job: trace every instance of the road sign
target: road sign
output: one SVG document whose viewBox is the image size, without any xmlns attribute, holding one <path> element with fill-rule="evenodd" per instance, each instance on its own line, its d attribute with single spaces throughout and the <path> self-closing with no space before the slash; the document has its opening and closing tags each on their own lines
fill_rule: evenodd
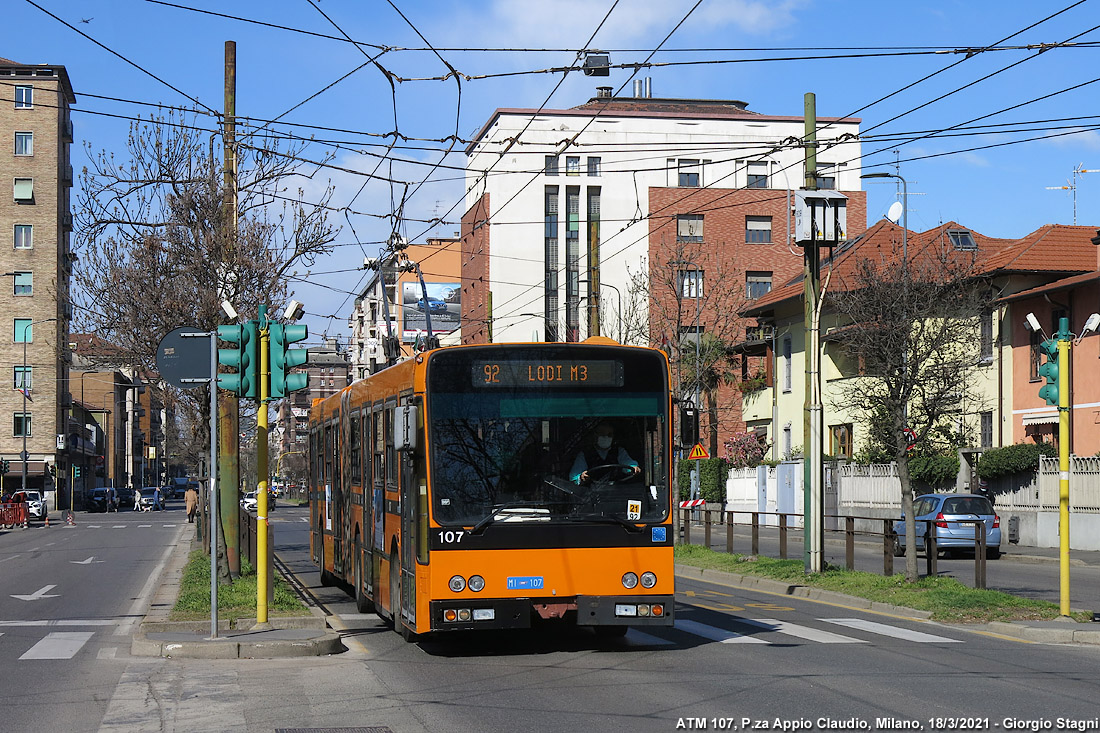
<svg viewBox="0 0 1100 733">
<path fill-rule="evenodd" d="M 195 327 L 182 327 L 175 329 L 164 336 L 158 344 L 156 359 L 157 367 L 160 377 L 177 388 L 189 389 L 201 386 L 201 380 L 209 381 L 210 377 L 210 352 L 205 343 L 199 342 L 193 338 L 184 338 L 183 334 L 205 334 L 202 330 Z"/>
<path fill-rule="evenodd" d="M 701 443 L 696 443 L 686 458 L 690 460 L 695 459 L 705 459 L 710 457 L 708 453 Z"/>
</svg>

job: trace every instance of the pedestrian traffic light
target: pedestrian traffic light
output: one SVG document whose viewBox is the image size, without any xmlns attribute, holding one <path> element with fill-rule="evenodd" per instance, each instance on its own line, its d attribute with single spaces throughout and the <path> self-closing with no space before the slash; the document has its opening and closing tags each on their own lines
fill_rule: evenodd
<svg viewBox="0 0 1100 733">
<path fill-rule="evenodd" d="M 308 363 L 308 350 L 289 348 L 290 344 L 305 340 L 308 336 L 308 329 L 306 325 L 296 324 L 283 324 L 272 322 L 269 327 L 270 373 L 270 389 L 269 394 L 272 399 L 281 398 L 294 391 L 308 388 L 308 374 L 290 372 L 293 368 Z"/>
<path fill-rule="evenodd" d="M 1039 396 L 1044 399 L 1048 405 L 1059 405 L 1059 397 L 1058 381 L 1059 375 L 1059 352 L 1058 341 L 1054 339 L 1047 339 L 1039 344 L 1040 351 L 1046 357 L 1046 362 L 1041 365 L 1038 370 L 1039 375 L 1046 379 L 1046 384 L 1039 389 Z"/>
<path fill-rule="evenodd" d="M 218 386 L 242 397 L 256 399 L 258 392 L 257 370 L 258 366 L 259 330 L 257 321 L 250 321 L 243 324 L 217 326 L 217 334 L 219 339 L 236 345 L 235 348 L 218 349 L 218 363 L 236 371 L 218 374 L 217 379 Z"/>
</svg>

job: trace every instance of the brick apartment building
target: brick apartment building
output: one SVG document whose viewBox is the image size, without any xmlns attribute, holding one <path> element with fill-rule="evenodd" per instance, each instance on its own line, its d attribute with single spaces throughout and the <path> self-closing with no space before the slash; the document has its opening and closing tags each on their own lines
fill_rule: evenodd
<svg viewBox="0 0 1100 733">
<path fill-rule="evenodd" d="M 70 241 L 71 228 L 70 197 L 73 175 L 69 151 L 73 137 L 69 106 L 76 102 L 65 67 L 53 65 L 27 65 L 0 58 L 0 128 L 6 148 L 0 155 L 0 227 L 7 244 L 0 248 L 4 285 L 0 289 L 0 305 L 9 316 L 0 321 L 0 363 L 6 365 L 13 389 L 0 391 L 0 408 L 5 416 L 0 426 L 0 456 L 8 460 L 12 471 L 3 478 L 5 492 L 21 486 L 24 464 L 20 457 L 25 444 L 27 487 L 47 492 L 52 507 L 58 506 L 53 492 L 60 490 L 59 497 L 68 496 L 69 457 L 66 450 L 67 414 L 70 407 L 68 345 L 71 260 Z"/>
</svg>

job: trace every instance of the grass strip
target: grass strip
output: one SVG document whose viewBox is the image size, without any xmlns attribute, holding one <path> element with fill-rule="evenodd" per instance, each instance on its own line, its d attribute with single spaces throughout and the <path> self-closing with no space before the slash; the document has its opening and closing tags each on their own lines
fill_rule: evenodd
<svg viewBox="0 0 1100 733">
<path fill-rule="evenodd" d="M 675 560 L 680 564 L 746 575 L 760 576 L 792 584 L 833 591 L 873 601 L 932 612 L 932 620 L 953 623 L 986 623 L 993 621 L 1049 620 L 1060 617 L 1059 605 L 1051 602 L 1014 596 L 1000 591 L 971 589 L 951 577 L 924 577 L 913 583 L 907 583 L 903 573 L 888 577 L 871 573 L 831 567 L 820 573 L 805 573 L 803 559 L 782 560 L 763 557 L 721 553 L 696 545 L 681 545 L 675 547 Z M 1071 617 L 1080 622 L 1091 621 L 1091 612 L 1076 612 Z"/>
<path fill-rule="evenodd" d="M 201 550 L 195 550 L 191 554 L 181 576 L 180 593 L 171 614 L 171 620 L 195 620 L 210 616 L 210 558 Z M 255 570 L 246 560 L 242 560 L 241 576 L 229 585 L 218 585 L 218 613 L 228 618 L 243 617 L 256 617 L 257 579 Z M 308 610 L 279 573 L 273 572 L 270 579 L 274 584 L 274 603 L 268 605 L 269 615 L 280 616 L 291 616 L 308 614 Z"/>
</svg>

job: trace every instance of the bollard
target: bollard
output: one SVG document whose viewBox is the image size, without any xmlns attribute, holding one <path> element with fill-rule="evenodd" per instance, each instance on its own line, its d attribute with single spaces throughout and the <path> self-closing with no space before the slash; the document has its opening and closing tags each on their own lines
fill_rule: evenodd
<svg viewBox="0 0 1100 733">
<path fill-rule="evenodd" d="M 704 546 L 709 549 L 711 544 L 711 511 L 708 509 L 704 509 L 703 513 L 704 517 Z"/>
<path fill-rule="evenodd" d="M 854 517 L 848 516 L 845 519 L 845 543 L 846 567 L 849 571 L 854 570 L 854 540 L 855 536 L 854 521 Z"/>
<path fill-rule="evenodd" d="M 938 550 L 936 540 L 936 533 L 931 522 L 926 522 L 924 541 L 926 556 L 926 575 L 931 576 L 935 576 L 938 574 L 937 561 Z"/>
<path fill-rule="evenodd" d="M 752 533 L 751 538 L 752 542 L 751 553 L 755 556 L 759 555 L 759 512 L 754 511 L 752 514 Z"/>
<path fill-rule="evenodd" d="M 895 535 L 893 531 L 893 521 L 888 519 L 883 521 L 884 553 L 884 575 L 888 577 L 893 575 L 894 571 L 894 562 L 893 547 Z"/>
<path fill-rule="evenodd" d="M 733 554 L 733 542 L 734 534 L 733 523 L 734 519 L 732 510 L 731 512 L 727 512 L 726 538 L 726 552 L 729 554 Z"/>
<path fill-rule="evenodd" d="M 779 550 L 781 559 L 787 559 L 788 555 L 787 550 L 787 516 L 785 513 L 779 515 L 779 539 L 780 545 Z"/>
<path fill-rule="evenodd" d="M 975 588 L 980 589 L 986 589 L 986 557 L 985 526 L 983 521 L 977 521 L 975 524 Z"/>
<path fill-rule="evenodd" d="M 686 509 L 683 511 L 682 526 L 684 533 L 684 544 L 691 545 L 691 531 L 690 510 Z"/>
</svg>

